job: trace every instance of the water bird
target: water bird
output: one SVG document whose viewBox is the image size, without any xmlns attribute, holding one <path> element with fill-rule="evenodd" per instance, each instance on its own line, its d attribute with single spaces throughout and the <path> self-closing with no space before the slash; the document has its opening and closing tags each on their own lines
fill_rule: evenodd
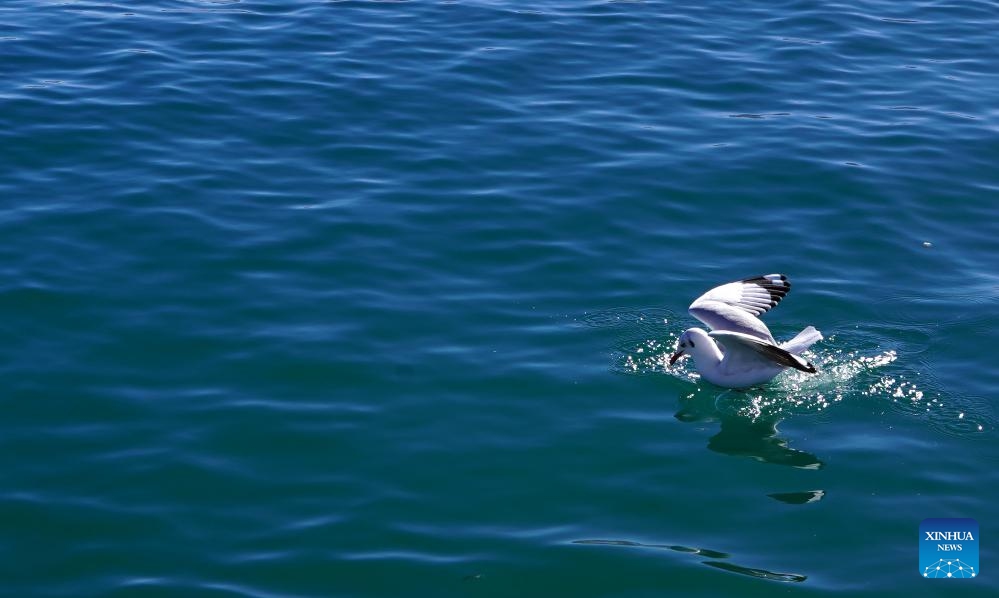
<svg viewBox="0 0 999 598">
<path fill-rule="evenodd" d="M 758 317 L 776 306 L 788 293 L 791 285 L 786 276 L 781 274 L 769 274 L 723 284 L 708 291 L 699 297 L 690 305 L 688 312 L 711 329 L 710 333 L 697 327 L 687 329 L 679 338 L 676 351 L 669 360 L 670 367 L 682 356 L 691 355 L 699 375 L 709 383 L 728 388 L 744 388 L 766 383 L 785 370 L 791 368 L 810 373 L 816 373 L 815 366 L 799 355 L 823 337 L 813 326 L 808 326 L 789 341 L 778 344 L 767 327 Z"/>
</svg>

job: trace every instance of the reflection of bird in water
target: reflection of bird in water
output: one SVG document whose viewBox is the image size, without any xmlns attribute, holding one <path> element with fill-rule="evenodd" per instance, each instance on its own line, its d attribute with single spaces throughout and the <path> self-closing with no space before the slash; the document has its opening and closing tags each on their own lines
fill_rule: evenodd
<svg viewBox="0 0 999 598">
<path fill-rule="evenodd" d="M 811 490 L 807 491 L 767 494 L 772 498 L 781 502 L 798 505 L 817 502 L 825 496 L 825 491 L 821 490 Z"/>
<path fill-rule="evenodd" d="M 776 421 L 754 421 L 741 417 L 722 418 L 720 431 L 708 440 L 708 448 L 713 451 L 734 456 L 747 456 L 768 463 L 807 469 L 820 469 L 824 464 L 813 454 L 788 447 L 788 441 L 777 436 Z"/>
<path fill-rule="evenodd" d="M 735 413 L 724 413 L 717 408 L 715 393 L 703 393 L 685 401 L 682 407 L 675 415 L 678 420 L 686 422 L 698 422 L 719 421 L 720 431 L 709 439 L 708 448 L 713 451 L 734 456 L 744 456 L 768 463 L 806 469 L 818 469 L 824 466 L 822 462 L 815 454 L 788 447 L 788 440 L 778 436 L 778 431 L 776 427 L 780 420 L 775 418 L 751 419 Z"/>
</svg>

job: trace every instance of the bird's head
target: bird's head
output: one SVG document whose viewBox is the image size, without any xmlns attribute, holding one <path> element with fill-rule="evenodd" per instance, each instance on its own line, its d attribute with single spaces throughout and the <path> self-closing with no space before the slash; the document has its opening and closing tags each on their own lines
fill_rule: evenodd
<svg viewBox="0 0 999 598">
<path fill-rule="evenodd" d="M 670 358 L 669 363 L 671 366 L 681 357 L 687 354 L 695 356 L 695 361 L 699 354 L 707 354 L 711 352 L 715 341 L 709 336 L 707 332 L 699 328 L 690 328 L 682 333 L 677 342 L 677 350 Z"/>
</svg>

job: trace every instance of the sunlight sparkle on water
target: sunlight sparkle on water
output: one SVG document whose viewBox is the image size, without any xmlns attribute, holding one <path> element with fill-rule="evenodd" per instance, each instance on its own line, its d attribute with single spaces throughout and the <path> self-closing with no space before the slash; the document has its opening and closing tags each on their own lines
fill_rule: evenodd
<svg viewBox="0 0 999 598">
<path fill-rule="evenodd" d="M 822 411 L 850 396 L 867 397 L 895 402 L 904 401 L 912 405 L 922 405 L 928 411 L 939 404 L 939 399 L 926 400 L 925 392 L 898 372 L 871 378 L 875 371 L 895 363 L 899 359 L 896 351 L 890 349 L 869 356 L 828 346 L 804 353 L 820 370 L 816 375 L 789 369 L 764 388 L 750 389 L 750 400 L 741 411 L 751 418 L 788 411 Z M 678 336 L 670 333 L 664 340 L 646 339 L 626 353 L 620 366 L 624 372 L 643 374 L 664 373 L 685 381 L 698 383 L 700 378 L 686 359 L 669 366 L 669 359 Z M 834 342 L 836 337 L 830 337 L 827 342 Z"/>
</svg>

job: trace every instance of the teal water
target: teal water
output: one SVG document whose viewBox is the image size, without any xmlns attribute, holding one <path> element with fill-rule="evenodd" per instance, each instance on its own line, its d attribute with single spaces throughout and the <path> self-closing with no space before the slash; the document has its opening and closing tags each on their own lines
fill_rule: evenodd
<svg viewBox="0 0 999 598">
<path fill-rule="evenodd" d="M 0 436 L 0 593 L 12 596 L 460 596 L 995 595 L 999 588 L 999 460 L 996 361 L 999 290 L 999 50 L 999 12 L 993 2 L 533 2 L 152 1 L 140 3 L 5 1 L 0 8 L 0 305 L 4 318 Z M 787 374 L 763 388 L 727 393 L 665 364 L 695 296 L 720 282 L 770 272 L 787 273 L 794 289 L 766 320 L 779 338 L 812 323 L 827 336 L 810 354 L 820 374 Z M 919 523 L 929 517 L 972 517 L 981 524 L 981 576 L 973 580 L 924 580 L 917 572 Z"/>
</svg>

